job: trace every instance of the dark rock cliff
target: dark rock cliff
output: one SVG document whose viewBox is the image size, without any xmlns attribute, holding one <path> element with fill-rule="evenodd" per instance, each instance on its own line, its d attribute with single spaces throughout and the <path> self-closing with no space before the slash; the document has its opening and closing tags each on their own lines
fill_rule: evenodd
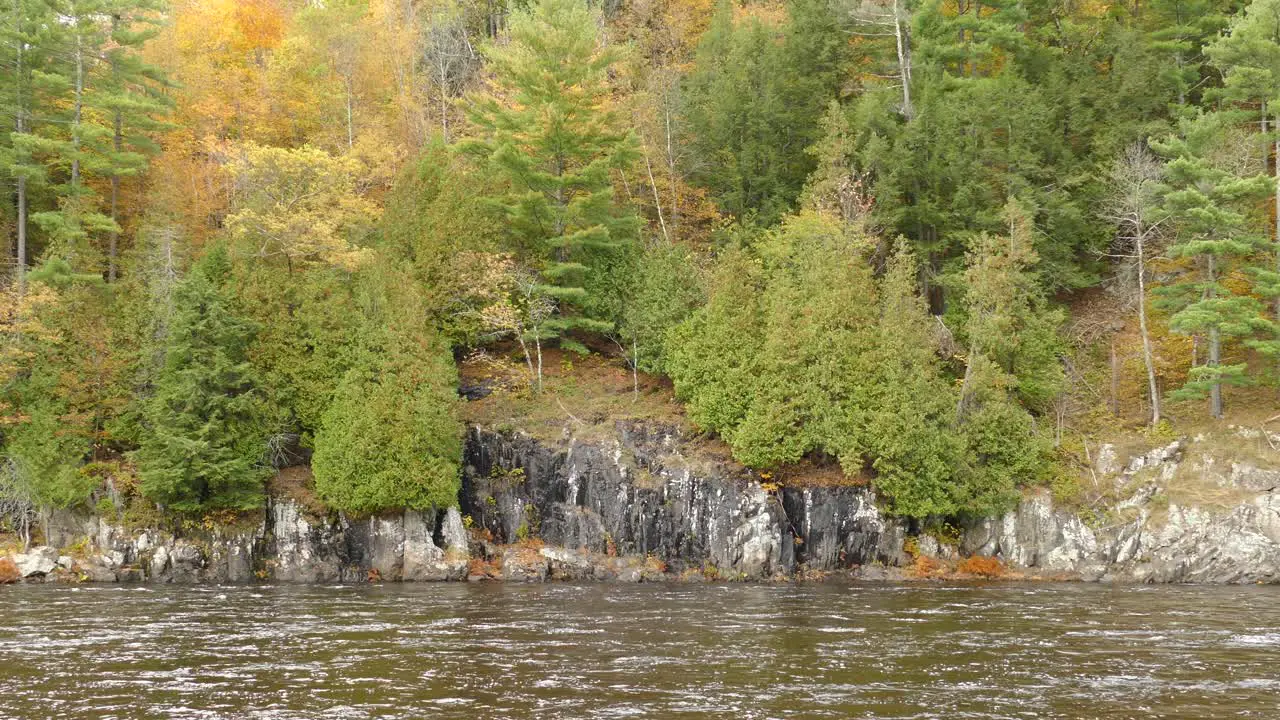
<svg viewBox="0 0 1280 720">
<path fill-rule="evenodd" d="M 435 512 L 404 511 L 356 519 L 335 512 L 317 516 L 289 497 L 270 497 L 262 513 L 237 527 L 195 528 L 176 533 L 157 529 L 129 529 L 103 517 L 58 513 L 48 520 L 47 546 L 10 555 L 18 575 L 30 578 L 165 582 L 361 582 L 369 580 L 552 579 L 647 580 L 692 573 L 711 578 L 771 578 L 859 568 L 861 577 L 884 576 L 880 568 L 907 565 L 908 526 L 879 512 L 873 490 L 857 486 L 782 488 L 761 483 L 759 476 L 733 462 L 711 458 L 676 428 L 650 423 L 620 422 L 609 428 L 595 426 L 590 439 L 570 435 L 552 443 L 523 434 L 472 426 L 468 433 L 459 507 Z M 999 558 L 1007 567 L 1037 576 L 1132 582 L 1252 583 L 1280 581 L 1280 464 L 1271 456 L 1280 436 L 1236 427 L 1225 437 L 1184 439 L 1123 459 L 1113 446 L 1102 445 L 1091 477 L 1102 503 L 1078 511 L 1057 506 L 1046 492 L 1031 492 L 1009 514 L 974 521 L 947 545 L 926 534 L 912 537 L 913 554 L 950 559 L 973 554 Z"/>
<path fill-rule="evenodd" d="M 599 553 L 654 556 L 674 569 L 709 566 L 731 574 L 759 577 L 793 573 L 801 568 L 831 570 L 875 563 L 896 564 L 902 559 L 903 528 L 877 513 L 873 491 L 859 487 L 765 490 L 750 472 L 732 463 L 699 464 L 683 454 L 681 437 L 671 428 L 635 423 L 618 423 L 613 439 L 585 442 L 570 439 L 553 446 L 524 435 L 472 427 L 468 438 L 461 501 L 462 511 L 502 543 L 536 537 L 549 544 Z"/>
</svg>

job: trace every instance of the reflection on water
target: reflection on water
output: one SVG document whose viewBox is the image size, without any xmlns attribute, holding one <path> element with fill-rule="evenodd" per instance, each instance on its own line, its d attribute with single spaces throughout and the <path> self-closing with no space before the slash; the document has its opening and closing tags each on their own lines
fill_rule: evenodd
<svg viewBox="0 0 1280 720">
<path fill-rule="evenodd" d="M 1079 585 L 539 586 L 453 584 L 340 587 L 0 587 L 0 718 L 669 718 L 1280 718 L 1280 588 L 1111 587 Z"/>
</svg>

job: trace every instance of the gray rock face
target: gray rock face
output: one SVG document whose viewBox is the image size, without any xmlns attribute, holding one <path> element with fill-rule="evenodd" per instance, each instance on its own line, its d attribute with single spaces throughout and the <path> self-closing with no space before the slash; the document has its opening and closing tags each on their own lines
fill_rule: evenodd
<svg viewBox="0 0 1280 720">
<path fill-rule="evenodd" d="M 617 440 L 587 443 L 571 441 L 557 448 L 526 436 L 473 428 L 469 436 L 460 505 L 478 526 L 488 529 L 500 543 L 534 537 L 563 548 L 635 556 L 655 556 L 676 571 L 684 568 L 710 566 L 722 572 L 757 578 L 792 572 L 803 566 L 818 570 L 830 570 L 878 561 L 892 564 L 900 557 L 903 530 L 876 513 L 873 492 L 862 487 L 822 488 L 767 493 L 745 468 L 725 463 L 701 469 L 680 453 L 681 439 L 673 429 L 619 422 Z"/>
<path fill-rule="evenodd" d="M 25 577 L 39 578 L 60 567 L 69 571 L 71 577 L 92 582 L 209 583 L 242 583 L 262 579 L 293 583 L 364 582 L 372 579 L 395 580 L 454 580 L 466 577 L 466 531 L 456 508 L 438 513 L 409 511 L 378 517 L 349 519 L 338 513 L 330 517 L 312 517 L 296 502 L 286 498 L 270 498 L 258 524 L 247 527 L 192 532 L 181 537 L 154 528 L 132 531 L 103 518 L 63 512 L 53 514 L 47 531 L 51 544 L 64 547 L 88 542 L 84 552 L 76 557 L 60 557 L 55 547 L 37 548 L 30 553 L 13 558 Z M 438 539 L 439 525 L 444 525 L 443 537 Z"/>
<path fill-rule="evenodd" d="M 1038 493 L 1024 499 L 1016 510 L 997 518 L 985 518 L 968 529 L 961 544 L 961 551 L 965 554 L 997 557 L 1014 567 L 1039 569 L 1054 572 L 1081 572 L 1092 558 L 1098 553 L 1099 543 L 1093 531 L 1076 515 L 1055 509 L 1050 497 L 1044 493 Z"/>
<path fill-rule="evenodd" d="M 1077 576 L 1089 580 L 1164 583 L 1237 583 L 1280 582 L 1280 498 L 1272 492 L 1280 481 L 1280 470 L 1218 457 L 1216 446 L 1201 439 L 1175 442 L 1134 457 L 1121 469 L 1105 445 L 1100 456 L 1112 469 L 1111 484 L 1128 495 L 1107 509 L 1106 519 L 1091 525 L 1070 511 L 1055 507 L 1047 492 L 1027 496 L 1014 512 L 974 523 L 965 534 L 960 548 L 963 553 L 995 556 L 1016 567 Z M 1180 503 L 1170 498 L 1205 494 L 1211 505 Z"/>
<path fill-rule="evenodd" d="M 1168 510 L 1168 519 L 1163 527 L 1143 536 L 1131 565 L 1120 570 L 1136 580 L 1150 582 L 1234 583 L 1280 582 L 1280 499 L 1267 493 L 1238 506 L 1223 515 L 1200 508 L 1171 505 Z"/>
<path fill-rule="evenodd" d="M 312 583 L 319 582 L 363 582 L 369 580 L 433 581 L 463 579 L 467 562 L 465 550 L 459 555 L 437 544 L 438 525 L 448 526 L 448 511 L 426 513 L 412 510 L 351 520 L 341 514 L 326 518 L 309 517 L 296 503 L 276 500 L 271 503 L 270 510 L 273 522 L 264 542 L 263 557 L 271 577 L 282 582 Z M 461 517 L 454 508 L 453 513 L 465 547 L 465 531 L 461 529 Z"/>
</svg>

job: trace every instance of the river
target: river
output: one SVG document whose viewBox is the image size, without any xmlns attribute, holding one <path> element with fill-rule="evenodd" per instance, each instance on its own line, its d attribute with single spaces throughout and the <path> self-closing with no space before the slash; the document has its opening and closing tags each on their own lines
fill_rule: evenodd
<svg viewBox="0 0 1280 720">
<path fill-rule="evenodd" d="M 441 584 L 314 587 L 0 586 L 0 718 L 263 718 L 735 718 L 1280 718 L 1280 587 L 1037 585 L 585 585 Z"/>
</svg>

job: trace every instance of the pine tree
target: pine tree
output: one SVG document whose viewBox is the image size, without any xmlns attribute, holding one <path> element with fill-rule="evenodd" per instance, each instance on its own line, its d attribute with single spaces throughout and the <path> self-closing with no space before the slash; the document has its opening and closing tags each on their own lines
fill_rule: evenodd
<svg viewBox="0 0 1280 720">
<path fill-rule="evenodd" d="M 494 78 L 494 94 L 476 100 L 470 117 L 487 137 L 464 146 L 489 162 L 494 171 L 509 183 L 509 194 L 499 200 L 512 239 L 520 253 L 534 260 L 544 281 L 544 290 L 559 302 L 559 315 L 546 325 L 553 336 L 575 327 L 601 333 L 614 327 L 591 308 L 603 299 L 590 297 L 587 289 L 610 255 L 629 251 L 639 223 L 633 209 L 616 204 L 610 172 L 624 167 L 635 158 L 635 142 L 610 106 L 608 73 L 616 54 L 598 41 L 596 14 L 581 0 L 541 0 L 525 11 L 511 15 L 509 43 L 487 49 Z M 581 347 L 562 339 L 564 346 Z"/>
<path fill-rule="evenodd" d="M 50 60 L 54 44 L 50 39 L 51 28 L 58 26 L 53 7 L 42 0 L 14 0 L 5 16 L 0 48 L 5 54 L 3 59 L 8 81 L 3 84 L 3 106 L 11 132 L 0 134 L 7 142 L 0 150 L 0 161 L 15 187 L 16 273 L 19 288 L 24 288 L 26 268 L 34 254 L 31 245 L 32 192 L 47 181 L 47 170 L 39 157 L 45 141 L 41 134 L 47 130 L 44 114 L 48 111 L 49 95 L 41 79 L 41 72 Z"/>
<path fill-rule="evenodd" d="M 97 159 L 91 150 L 109 131 L 90 110 L 86 102 L 94 66 L 106 42 L 106 33 L 100 21 L 105 11 L 105 0 L 61 0 L 51 3 L 60 18 L 47 35 L 51 48 L 48 60 L 37 74 L 49 98 L 46 102 L 44 116 L 48 130 L 40 137 L 39 146 L 57 197 L 56 207 L 32 213 L 32 220 L 48 235 L 53 252 L 69 261 L 79 270 L 97 270 L 97 249 L 92 246 L 93 236 L 117 232 L 119 228 L 110 217 L 101 212 L 99 195 L 87 181 L 87 172 L 92 170 Z"/>
<path fill-rule="evenodd" d="M 1158 82 L 1171 90 L 1176 109 L 1179 113 L 1197 99 L 1198 90 L 1204 85 L 1205 65 L 1205 47 L 1223 28 L 1228 21 L 1220 0 L 1153 0 L 1147 10 L 1146 23 L 1149 28 L 1145 44 L 1162 59 L 1157 75 Z"/>
<path fill-rule="evenodd" d="M 1224 282 L 1229 273 L 1243 265 L 1266 239 L 1252 232 L 1244 209 L 1249 201 L 1265 197 L 1273 188 L 1267 176 L 1239 177 L 1215 163 L 1212 155 L 1227 135 L 1224 131 L 1228 118 L 1222 114 L 1211 114 L 1182 123 L 1182 136 L 1152 143 L 1156 150 L 1170 159 L 1166 166 L 1167 187 L 1161 197 L 1162 210 L 1175 225 L 1176 239 L 1168 249 L 1169 256 L 1188 259 L 1196 265 L 1195 273 L 1158 289 L 1159 306 L 1172 313 L 1168 324 L 1175 332 L 1207 338 L 1207 362 L 1192 369 L 1187 383 L 1171 397 L 1182 400 L 1209 397 L 1210 416 L 1221 419 L 1223 413 L 1222 386 L 1247 384 L 1246 363 L 1222 364 L 1223 342 L 1235 338 L 1250 338 L 1257 333 L 1275 328 L 1263 316 L 1263 304 L 1256 298 L 1243 293 Z"/>
<path fill-rule="evenodd" d="M 159 33 L 167 3 L 163 0 L 108 0 L 105 10 L 109 15 L 109 43 L 103 53 L 106 62 L 99 62 L 99 75 L 88 99 L 89 104 L 109 117 L 110 129 L 110 145 L 101 137 L 95 149 L 100 156 L 100 172 L 110 177 L 109 216 L 116 226 L 110 233 L 107 254 L 107 280 L 112 283 L 118 275 L 120 234 L 119 228 L 122 223 L 121 192 L 124 179 L 138 176 L 147 168 L 148 158 L 160 150 L 152 135 L 172 127 L 161 120 L 172 108 L 174 101 L 165 93 L 173 84 L 162 69 L 145 61 L 141 55 L 143 47 Z"/>
<path fill-rule="evenodd" d="M 257 328 L 236 314 L 226 284 L 230 269 L 226 249 L 218 245 L 208 252 L 174 290 L 174 315 L 165 352 L 165 361 L 145 413 L 146 426 L 136 456 L 144 495 L 177 511 L 190 512 L 222 508 L 247 509 L 259 506 L 263 498 L 265 438 L 261 392 L 247 352 Z"/>
<path fill-rule="evenodd" d="M 1254 0 L 1231 23 L 1229 32 L 1204 49 L 1211 62 L 1223 72 L 1225 79 L 1223 95 L 1250 110 L 1257 107 L 1263 160 L 1273 155 L 1277 159 L 1273 174 L 1275 224 L 1271 230 L 1271 264 L 1251 263 L 1249 269 L 1255 277 L 1255 291 L 1273 300 L 1273 322 L 1280 323 L 1280 0 Z M 1267 338 L 1255 341 L 1253 345 L 1267 354 L 1280 356 L 1280 336 L 1272 334 Z"/>
</svg>

